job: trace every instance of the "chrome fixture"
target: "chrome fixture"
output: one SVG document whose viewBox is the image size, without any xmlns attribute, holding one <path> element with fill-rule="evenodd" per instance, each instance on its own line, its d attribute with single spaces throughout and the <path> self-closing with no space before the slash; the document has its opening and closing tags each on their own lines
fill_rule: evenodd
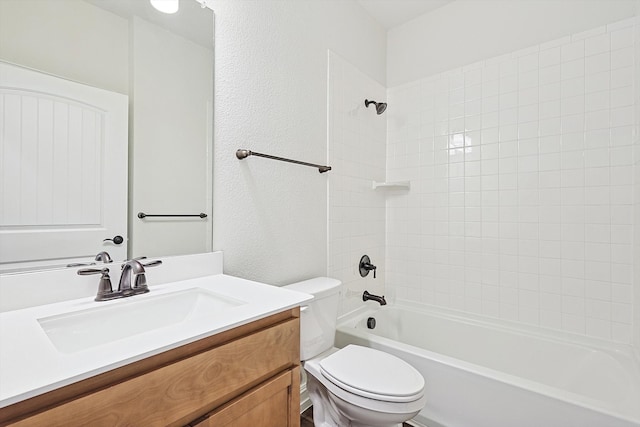
<svg viewBox="0 0 640 427">
<path fill-rule="evenodd" d="M 244 149 L 238 149 L 236 152 L 236 157 L 241 160 L 246 158 L 250 156 L 255 156 L 262 157 L 275 160 L 287 162 L 318 168 L 319 173 L 323 173 L 331 170 L 332 168 L 329 166 L 319 165 L 285 158 L 264 154 Z"/>
<path fill-rule="evenodd" d="M 365 107 L 367 107 L 368 108 L 370 104 L 374 104 L 375 105 L 377 114 L 380 115 L 385 111 L 387 107 L 387 103 L 381 102 L 377 102 L 372 100 L 370 101 L 366 99 L 365 100 Z"/>
<path fill-rule="evenodd" d="M 158 260 L 143 265 L 138 259 L 132 259 L 125 262 L 122 266 L 121 275 L 117 293 L 122 293 L 123 297 L 149 292 L 146 281 L 145 271 L 145 267 L 150 267 L 162 264 L 162 261 Z M 143 257 L 139 259 L 144 259 L 147 257 Z"/>
<path fill-rule="evenodd" d="M 104 301 L 127 297 L 148 292 L 149 290 L 147 285 L 144 267 L 152 267 L 162 264 L 162 261 L 158 260 L 143 264 L 138 260 L 147 258 L 142 257 L 138 259 L 128 260 L 123 264 L 118 289 L 117 291 L 113 291 L 108 268 L 97 269 L 93 268 L 81 269 L 76 273 L 79 275 L 86 275 L 101 274 L 98 291 L 96 296 L 95 301 Z"/>
<path fill-rule="evenodd" d="M 123 243 L 124 242 L 124 238 L 122 236 L 118 235 L 117 235 L 112 238 L 109 238 L 103 239 L 103 242 L 105 242 L 109 241 L 116 245 L 119 245 Z"/>
<path fill-rule="evenodd" d="M 367 291 L 365 289 L 362 299 L 363 301 L 372 300 L 377 302 L 382 306 L 386 305 L 387 303 L 384 296 L 379 296 L 371 294 Z"/>
<path fill-rule="evenodd" d="M 112 263 L 113 261 L 109 254 L 105 251 L 101 251 L 103 252 L 98 253 L 95 258 L 95 261 L 99 261 L 105 263 Z"/>
<path fill-rule="evenodd" d="M 109 268 L 95 269 L 88 268 L 78 270 L 77 275 L 88 275 L 101 274 L 101 277 L 99 283 L 98 291 L 95 298 L 95 301 L 105 301 L 122 297 L 113 291 L 109 274 Z"/>
<path fill-rule="evenodd" d="M 366 277 L 369 273 L 372 269 L 374 273 L 374 279 L 376 278 L 376 274 L 377 268 L 375 265 L 371 264 L 371 261 L 368 255 L 363 255 L 360 260 L 359 265 L 359 272 L 361 276 L 362 277 Z"/>
<path fill-rule="evenodd" d="M 137 215 L 138 218 L 143 219 L 149 217 L 198 217 L 203 219 L 209 216 L 205 213 L 195 214 L 147 214 L 143 212 L 139 212 Z"/>
</svg>

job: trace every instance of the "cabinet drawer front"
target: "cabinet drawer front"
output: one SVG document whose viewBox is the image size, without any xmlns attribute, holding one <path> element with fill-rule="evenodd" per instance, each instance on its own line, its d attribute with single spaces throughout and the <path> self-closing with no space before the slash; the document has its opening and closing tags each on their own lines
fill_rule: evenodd
<svg viewBox="0 0 640 427">
<path fill-rule="evenodd" d="M 298 370 L 285 372 L 253 389 L 217 410 L 199 423 L 189 425 L 193 427 L 253 427 L 257 426 L 264 427 L 287 427 L 289 423 L 289 396 L 292 391 L 291 387 L 293 383 L 292 375 L 298 375 Z M 299 409 L 295 408 L 298 414 Z"/>
<path fill-rule="evenodd" d="M 14 425 L 19 426 L 145 426 L 183 425 L 236 397 L 268 378 L 299 363 L 299 319 L 291 319 L 241 338 L 120 383 L 23 420 Z"/>
</svg>

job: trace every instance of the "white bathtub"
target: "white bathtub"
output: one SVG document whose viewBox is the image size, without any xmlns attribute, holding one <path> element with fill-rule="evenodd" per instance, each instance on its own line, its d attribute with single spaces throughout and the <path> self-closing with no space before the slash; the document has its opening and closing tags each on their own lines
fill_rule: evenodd
<svg viewBox="0 0 640 427">
<path fill-rule="evenodd" d="M 471 320 L 409 303 L 398 303 L 391 306 L 354 313 L 340 320 L 336 336 L 336 346 L 341 347 L 349 343 L 364 345 L 394 354 L 415 366 L 425 377 L 428 403 L 414 421 L 432 427 L 640 427 L 640 369 L 629 347 L 612 348 L 600 342 L 558 333 L 542 334 L 537 330 L 516 326 L 495 325 L 479 319 Z M 367 317 L 375 317 L 377 325 L 372 331 L 366 327 Z"/>
</svg>

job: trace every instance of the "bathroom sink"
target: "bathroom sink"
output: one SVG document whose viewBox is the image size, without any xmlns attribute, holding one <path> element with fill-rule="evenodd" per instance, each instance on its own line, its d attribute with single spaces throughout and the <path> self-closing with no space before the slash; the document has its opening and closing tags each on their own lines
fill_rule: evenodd
<svg viewBox="0 0 640 427">
<path fill-rule="evenodd" d="M 200 288 L 194 288 L 155 296 L 146 295 L 142 298 L 133 297 L 130 301 L 119 300 L 111 303 L 107 306 L 99 307 L 37 319 L 39 324 L 58 351 L 65 353 L 73 353 L 125 338 L 194 320 L 210 317 L 228 309 L 246 304 L 246 302 L 225 296 Z"/>
</svg>

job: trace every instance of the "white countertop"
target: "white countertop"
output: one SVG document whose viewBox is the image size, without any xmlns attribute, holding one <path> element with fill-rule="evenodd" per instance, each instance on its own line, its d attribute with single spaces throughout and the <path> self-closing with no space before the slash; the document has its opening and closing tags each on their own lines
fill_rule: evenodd
<svg viewBox="0 0 640 427">
<path fill-rule="evenodd" d="M 89 297 L 0 313 L 0 408 L 172 349 L 302 304 L 312 299 L 311 295 L 221 274 L 216 274 L 152 287 L 150 293 L 112 301 L 95 302 L 93 297 Z M 177 324 L 163 327 L 78 351 L 63 353 L 55 347 L 39 323 L 38 319 L 133 301 L 193 288 L 200 288 L 232 299 L 241 300 L 246 303 L 198 318 L 188 318 Z"/>
</svg>

